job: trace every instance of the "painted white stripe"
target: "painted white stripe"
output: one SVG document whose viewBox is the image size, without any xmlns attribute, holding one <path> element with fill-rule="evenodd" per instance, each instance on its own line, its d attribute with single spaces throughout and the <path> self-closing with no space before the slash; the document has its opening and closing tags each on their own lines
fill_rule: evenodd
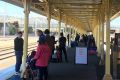
<svg viewBox="0 0 120 80">
<path fill-rule="evenodd" d="M 11 66 L 6 69 L 0 71 L 0 80 L 5 80 L 9 78 L 14 75 L 15 71 L 15 65 L 13 65 Z"/>
</svg>

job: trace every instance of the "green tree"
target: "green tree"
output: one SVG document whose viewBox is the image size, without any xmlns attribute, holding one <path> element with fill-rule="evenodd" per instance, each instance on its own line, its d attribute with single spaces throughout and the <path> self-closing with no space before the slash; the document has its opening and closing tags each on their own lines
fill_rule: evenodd
<svg viewBox="0 0 120 80">
<path fill-rule="evenodd" d="M 9 29 L 10 36 L 11 35 L 15 35 L 16 31 L 15 27 L 10 26 Z"/>
<path fill-rule="evenodd" d="M 16 31 L 16 29 L 14 25 L 10 23 L 7 23 L 7 24 L 9 31 L 10 36 L 11 35 L 15 35 Z"/>
<path fill-rule="evenodd" d="M 33 29 L 30 25 L 28 28 L 28 33 L 33 33 Z"/>
</svg>

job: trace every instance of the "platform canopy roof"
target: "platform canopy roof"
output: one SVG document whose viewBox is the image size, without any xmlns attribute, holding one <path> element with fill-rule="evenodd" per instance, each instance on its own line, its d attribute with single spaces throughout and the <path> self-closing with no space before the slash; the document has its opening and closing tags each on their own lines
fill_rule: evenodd
<svg viewBox="0 0 120 80">
<path fill-rule="evenodd" d="M 71 23 L 73 26 L 77 26 L 79 25 L 85 30 L 89 31 L 93 29 L 94 27 L 92 25 L 96 19 L 98 15 L 99 10 L 102 5 L 104 1 L 105 0 L 30 0 L 32 1 L 31 4 L 31 10 L 35 12 L 40 13 L 42 15 L 48 16 L 47 15 L 47 11 L 48 3 L 51 9 L 50 10 L 52 17 L 53 18 L 58 20 L 59 16 L 58 18 L 60 11 L 62 14 L 62 21 L 65 22 L 67 22 L 70 26 Z M 113 19 L 119 16 L 120 6 L 120 0 L 111 0 L 112 2 L 112 6 L 111 4 L 112 10 L 111 19 Z M 24 0 L 2 0 L 5 1 L 9 3 L 11 3 L 15 5 L 23 7 L 23 4 Z M 66 21 L 66 17 L 67 17 L 67 21 Z"/>
</svg>

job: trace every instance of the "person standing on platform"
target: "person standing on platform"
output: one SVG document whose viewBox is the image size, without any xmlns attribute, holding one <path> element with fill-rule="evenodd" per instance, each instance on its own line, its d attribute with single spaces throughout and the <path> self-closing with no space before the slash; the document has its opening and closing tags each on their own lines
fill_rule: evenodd
<svg viewBox="0 0 120 80">
<path fill-rule="evenodd" d="M 80 39 L 80 35 L 78 34 L 76 34 L 75 41 L 78 43 Z"/>
<path fill-rule="evenodd" d="M 22 63 L 23 49 L 23 45 L 24 41 L 22 37 L 23 33 L 21 31 L 17 33 L 17 36 L 14 40 L 14 47 L 16 59 L 15 71 L 16 71 L 15 75 L 19 75 L 20 73 L 20 68 Z"/>
<path fill-rule="evenodd" d="M 60 62 L 62 62 L 62 53 L 64 53 L 66 63 L 67 62 L 68 62 L 66 50 L 66 39 L 63 35 L 63 33 L 60 33 L 61 38 L 60 36 L 59 41 L 60 54 L 60 59 L 61 57 Z"/>
<path fill-rule="evenodd" d="M 37 32 L 37 36 L 40 37 L 40 35 L 44 34 L 43 33 L 41 29 L 40 31 L 38 28 Z M 39 43 L 39 40 L 38 41 Z"/>
<path fill-rule="evenodd" d="M 40 35 L 39 42 L 36 53 L 33 60 L 37 61 L 36 62 L 35 64 L 39 71 L 38 70 L 39 74 L 38 72 L 39 76 L 39 79 L 37 80 L 48 80 L 48 63 L 50 58 L 51 52 L 49 47 L 47 43 L 46 44 L 46 40 L 45 35 Z"/>
<path fill-rule="evenodd" d="M 54 50 L 55 38 L 54 36 L 54 38 L 50 36 L 50 32 L 47 28 L 44 33 L 46 36 L 46 42 L 48 45 L 51 51 L 52 54 L 52 50 Z"/>
</svg>

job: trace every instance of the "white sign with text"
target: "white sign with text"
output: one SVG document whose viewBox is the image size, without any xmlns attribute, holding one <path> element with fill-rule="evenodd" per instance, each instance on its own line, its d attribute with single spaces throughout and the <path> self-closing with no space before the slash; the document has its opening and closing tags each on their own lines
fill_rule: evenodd
<svg viewBox="0 0 120 80">
<path fill-rule="evenodd" d="M 76 47 L 76 49 L 75 62 L 77 64 L 87 64 L 87 48 L 83 47 L 82 48 L 80 47 Z"/>
</svg>

